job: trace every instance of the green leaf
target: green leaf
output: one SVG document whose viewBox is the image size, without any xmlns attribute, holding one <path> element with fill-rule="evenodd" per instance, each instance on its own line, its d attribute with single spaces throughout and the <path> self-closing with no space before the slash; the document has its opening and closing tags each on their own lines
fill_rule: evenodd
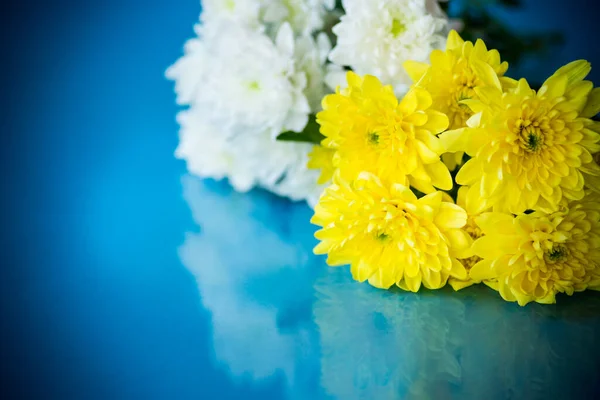
<svg viewBox="0 0 600 400">
<path fill-rule="evenodd" d="M 302 132 L 298 132 L 288 131 L 284 132 L 277 136 L 277 140 L 284 141 L 307 142 L 309 143 L 320 144 L 325 137 L 320 132 L 320 127 L 316 120 L 316 115 L 310 113 L 308 122 L 306 126 Z"/>
</svg>

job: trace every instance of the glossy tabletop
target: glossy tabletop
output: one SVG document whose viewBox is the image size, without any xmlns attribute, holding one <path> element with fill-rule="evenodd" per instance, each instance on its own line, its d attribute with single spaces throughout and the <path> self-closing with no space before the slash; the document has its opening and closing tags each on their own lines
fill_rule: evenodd
<svg viewBox="0 0 600 400">
<path fill-rule="evenodd" d="M 600 293 L 559 296 L 557 305 L 520 307 L 504 301 L 487 287 L 475 287 L 456 293 L 449 288 L 434 292 L 406 293 L 397 290 L 383 291 L 352 281 L 347 267 L 331 268 L 311 251 L 316 243 L 309 206 L 281 199 L 258 189 L 246 194 L 234 193 L 226 182 L 204 181 L 186 174 L 185 165 L 172 156 L 177 143 L 176 108 L 172 86 L 163 76 L 165 68 L 181 54 L 184 40 L 192 35 L 199 8 L 197 0 L 143 2 L 108 0 L 100 3 L 27 1 L 15 4 L 1 30 L 8 43 L 2 68 L 4 85 L 2 161 L 5 173 L 1 184 L 5 205 L 2 209 L 2 398 L 33 399 L 540 399 L 596 398 L 600 391 Z M 557 2 L 528 0 L 523 10 L 506 18 L 511 25 L 537 30 L 549 26 L 565 30 L 567 47 L 541 62 L 527 61 L 513 75 L 544 76 L 571 59 L 587 58 L 600 67 L 600 55 L 588 40 L 599 32 L 587 9 L 574 7 L 587 1 Z M 600 84 L 600 69 L 595 69 L 591 78 Z"/>
</svg>

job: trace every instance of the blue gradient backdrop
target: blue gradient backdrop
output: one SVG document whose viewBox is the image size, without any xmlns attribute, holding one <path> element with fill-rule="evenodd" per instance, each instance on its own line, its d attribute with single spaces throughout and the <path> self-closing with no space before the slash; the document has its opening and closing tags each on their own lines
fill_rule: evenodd
<svg viewBox="0 0 600 400">
<path fill-rule="evenodd" d="M 199 11 L 198 0 L 165 1 L 108 0 L 101 2 L 22 1 L 2 6 L 2 110 L 0 119 L 2 176 L 2 369 L 2 398 L 118 399 L 282 398 L 284 385 L 278 375 L 259 384 L 232 382 L 227 374 L 210 363 L 212 345 L 208 312 L 201 309 L 194 277 L 181 265 L 177 252 L 186 231 L 198 230 L 182 197 L 181 179 L 186 167 L 172 156 L 177 143 L 176 107 L 171 83 L 163 79 L 164 69 L 179 56 Z M 524 66 L 522 72 L 528 77 L 548 74 L 563 62 L 585 57 L 600 67 L 600 54 L 591 39 L 598 39 L 598 26 L 592 22 L 593 2 L 529 0 L 522 14 L 508 16 L 512 25 L 529 29 L 561 28 L 567 33 L 567 46 L 546 63 Z M 591 77 L 600 84 L 600 68 L 595 68 Z M 587 3 L 589 10 L 568 6 Z"/>
</svg>

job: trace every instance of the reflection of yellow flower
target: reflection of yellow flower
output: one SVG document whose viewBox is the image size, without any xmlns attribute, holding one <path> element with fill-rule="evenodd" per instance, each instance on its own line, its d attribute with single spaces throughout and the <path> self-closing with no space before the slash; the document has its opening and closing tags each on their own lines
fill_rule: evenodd
<svg viewBox="0 0 600 400">
<path fill-rule="evenodd" d="M 591 82 L 583 81 L 590 69 L 587 61 L 577 61 L 562 68 L 545 82 L 538 92 L 532 90 L 524 79 L 520 80 L 515 88 L 503 94 L 501 86 L 496 76 L 490 73 L 485 79 L 496 83 L 477 91 L 481 100 L 464 100 L 476 113 L 468 122 L 469 127 L 443 133 L 441 137 L 449 151 L 465 150 L 472 158 L 461 168 L 456 177 L 456 183 L 470 186 L 467 198 L 477 205 L 471 212 L 479 212 L 492 205 L 495 211 L 518 213 L 531 209 L 549 212 L 556 211 L 564 201 L 581 199 L 584 194 L 584 179 L 582 172 L 595 176 L 600 176 L 600 166 L 594 163 L 591 154 L 600 150 L 600 124 L 582 116 L 581 111 L 585 105 L 592 87 Z"/>
<path fill-rule="evenodd" d="M 315 254 L 328 254 L 327 263 L 332 266 L 350 264 L 353 277 L 361 282 L 367 280 L 371 285 L 381 288 L 388 288 L 395 284 L 405 290 L 418 291 L 421 285 L 434 290 L 445 285 L 449 276 L 466 279 L 466 271 L 456 257 L 468 244 L 468 235 L 460 229 L 464 226 L 467 216 L 464 210 L 455 204 L 444 202 L 442 192 L 436 192 L 418 199 L 408 187 L 400 184 L 384 184 L 371 173 L 361 173 L 357 179 L 350 183 L 334 177 L 334 184 L 325 190 L 315 208 L 315 214 L 311 222 L 323 227 L 315 236 L 322 241 L 315 248 Z"/>
<path fill-rule="evenodd" d="M 483 233 L 475 221 L 476 217 L 480 214 L 472 214 L 467 212 L 467 221 L 465 225 L 462 229 L 466 232 L 471 240 L 469 242 L 469 246 L 459 256 L 460 260 L 467 272 L 470 273 L 471 268 L 482 259 L 473 253 L 472 241 L 477 239 L 483 236 Z M 449 283 L 456 291 L 473 285 L 476 282 L 471 278 L 461 279 L 453 277 L 449 277 Z M 467 210 L 467 202 L 466 195 L 469 188 L 464 186 L 459 189 L 457 196 L 457 205 Z"/>
<path fill-rule="evenodd" d="M 445 399 L 451 397 L 452 389 L 459 387 L 462 379 L 468 371 L 463 370 L 460 360 L 464 339 L 467 335 L 464 331 L 467 300 L 446 291 L 439 293 L 423 292 L 416 294 L 374 290 L 367 286 L 354 284 L 343 271 L 331 269 L 316 281 L 315 287 L 316 295 L 312 313 L 319 332 L 321 363 L 321 384 L 331 398 L 348 400 L 369 399 Z"/>
<path fill-rule="evenodd" d="M 448 37 L 445 51 L 435 49 L 431 54 L 430 59 L 431 65 L 413 61 L 404 62 L 404 66 L 416 86 L 424 88 L 431 94 L 433 101 L 433 108 L 444 113 L 448 116 L 450 123 L 449 129 L 458 129 L 466 126 L 466 122 L 472 114 L 470 108 L 461 102 L 466 99 L 478 99 L 478 95 L 475 89 L 485 87 L 490 84 L 488 76 L 493 76 L 505 86 L 510 86 L 513 81 L 503 76 L 509 65 L 505 62 L 501 62 L 500 55 L 497 50 L 488 50 L 486 46 L 482 40 L 477 40 L 475 44 L 469 41 L 464 41 L 454 29 Z M 445 154 L 443 160 L 451 170 L 461 163 L 463 152 L 452 154 Z"/>
<path fill-rule="evenodd" d="M 308 159 L 307 167 L 311 169 L 320 169 L 321 171 L 320 175 L 317 181 L 318 184 L 324 184 L 330 181 L 332 177 L 335 170 L 332 159 L 333 159 L 334 151 L 325 147 L 318 145 L 314 145 L 312 151 L 308 155 L 309 161 Z"/>
<path fill-rule="evenodd" d="M 352 72 L 347 72 L 348 88 L 331 95 L 326 96 L 323 101 L 324 110 L 317 115 L 317 120 L 321 126 L 321 132 L 326 138 L 322 141 L 322 145 L 336 151 L 333 161 L 344 179 L 353 179 L 362 171 L 371 172 L 383 179 L 392 182 L 408 184 L 407 179 L 422 192 L 429 193 L 435 191 L 434 186 L 446 190 L 452 189 L 452 180 L 447 167 L 440 161 L 440 154 L 444 151 L 436 135 L 448 127 L 448 118 L 443 114 L 430 108 L 432 102 L 431 97 L 425 90 L 417 88 L 412 90 L 399 102 L 395 96 L 391 86 L 383 86 L 377 78 L 368 75 L 362 78 Z"/>
<path fill-rule="evenodd" d="M 571 203 L 568 208 L 549 214 L 540 211 L 516 216 L 496 212 L 484 213 L 475 219 L 485 235 L 473 243 L 474 253 L 484 259 L 472 267 L 470 277 L 477 281 L 488 280 L 497 280 L 491 286 L 498 290 L 503 298 L 508 301 L 517 301 L 521 306 L 533 301 L 546 304 L 554 303 L 556 293 L 563 292 L 569 294 L 587 289 L 600 289 L 600 212 L 597 205 L 600 200 L 596 194 L 589 194 L 583 201 Z"/>
</svg>

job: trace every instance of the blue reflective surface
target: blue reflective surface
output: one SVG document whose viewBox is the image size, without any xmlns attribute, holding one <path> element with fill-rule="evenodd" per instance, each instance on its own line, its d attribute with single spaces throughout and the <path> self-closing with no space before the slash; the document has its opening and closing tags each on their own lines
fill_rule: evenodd
<svg viewBox="0 0 600 400">
<path fill-rule="evenodd" d="M 234 383 L 249 379 L 260 382 L 276 375 L 284 381 L 286 398 L 402 399 L 492 399 L 521 398 L 533 399 L 591 397 L 600 392 L 597 376 L 600 371 L 600 360 L 597 356 L 600 328 L 600 293 L 587 293 L 571 298 L 562 298 L 559 305 L 545 306 L 533 304 L 523 308 L 503 301 L 487 287 L 473 287 L 455 294 L 452 289 L 414 294 L 395 290 L 386 292 L 352 281 L 347 268 L 325 268 L 321 258 L 309 255 L 315 240 L 311 239 L 310 210 L 304 205 L 289 203 L 262 192 L 245 195 L 233 193 L 228 186 L 187 176 L 183 178 L 184 195 L 201 230 L 187 235 L 180 251 L 182 262 L 195 275 L 203 307 L 210 312 L 214 365 L 228 372 Z"/>
<path fill-rule="evenodd" d="M 16 4 L 0 27 L 3 38 L 10 38 L 2 65 L 4 84 L 2 165 L 5 173 L 0 185 L 6 205 L 2 208 L 2 398 L 119 399 L 218 399 L 397 398 L 430 399 L 459 398 L 590 398 L 599 393 L 600 297 L 595 292 L 560 298 L 557 306 L 528 305 L 525 309 L 505 302 L 487 288 L 414 294 L 381 291 L 351 281 L 347 268 L 331 269 L 310 252 L 315 243 L 308 207 L 256 191 L 245 195 L 233 193 L 226 183 L 207 182 L 185 175 L 185 166 L 171 156 L 177 143 L 173 86 L 163 78 L 164 69 L 180 55 L 184 40 L 190 36 L 198 11 L 197 0 L 141 2 L 108 0 L 100 4 L 23 2 Z M 530 0 L 522 13 L 510 17 L 511 24 L 540 28 L 551 26 L 567 29 L 567 48 L 550 61 L 522 69 L 524 75 L 545 74 L 564 62 L 583 57 L 600 62 L 597 50 L 583 41 L 599 31 L 584 9 Z M 592 79 L 600 83 L 600 68 L 594 69 Z"/>
</svg>

